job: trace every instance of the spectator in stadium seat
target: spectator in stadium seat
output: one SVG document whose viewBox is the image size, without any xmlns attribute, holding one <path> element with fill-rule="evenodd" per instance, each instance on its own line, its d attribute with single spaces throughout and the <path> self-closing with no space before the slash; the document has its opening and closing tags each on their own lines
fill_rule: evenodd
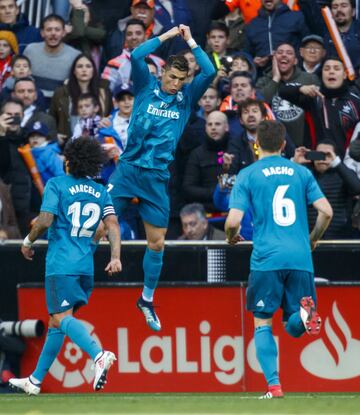
<svg viewBox="0 0 360 415">
<path fill-rule="evenodd" d="M 2 90 L 4 85 L 6 81 L 11 75 L 11 67 L 12 59 L 14 55 L 18 54 L 18 44 L 15 35 L 10 31 L 0 31 L 0 90 Z"/>
<path fill-rule="evenodd" d="M 252 75 L 248 72 L 240 71 L 235 71 L 230 77 L 230 94 L 222 102 L 220 106 L 220 111 L 225 112 L 229 119 L 230 135 L 233 137 L 237 137 L 243 132 L 243 127 L 241 126 L 237 112 L 240 104 L 248 98 L 254 98 L 263 99 L 262 95 L 256 91 Z M 273 119 L 274 116 L 268 104 L 264 103 L 267 110 L 268 119 Z"/>
<path fill-rule="evenodd" d="M 141 20 L 145 26 L 145 39 L 149 39 L 159 35 L 169 30 L 155 20 L 155 0 L 132 0 L 132 4 L 130 9 L 131 15 L 118 21 L 117 28 L 109 34 L 105 48 L 105 55 L 108 60 L 120 55 L 123 47 L 128 47 L 125 35 L 125 31 L 128 21 L 132 19 Z M 160 46 L 155 53 L 157 55 L 164 59 L 166 59 L 169 55 L 174 54 L 188 46 L 180 39 L 174 39 L 167 44 Z M 180 8 L 178 3 L 182 3 L 183 0 L 170 2 L 172 7 L 177 15 L 177 7 L 180 11 L 180 15 L 183 15 L 184 9 Z M 172 20 L 169 28 L 173 27 L 177 20 L 177 16 L 173 22 Z M 157 7 L 158 13 L 162 7 L 162 1 Z M 184 24 L 184 21 L 179 21 L 178 24 Z"/>
<path fill-rule="evenodd" d="M 300 50 L 301 62 L 301 69 L 306 72 L 314 74 L 321 78 L 321 65 L 325 56 L 326 52 L 324 48 L 324 41 L 322 37 L 317 35 L 309 35 L 302 39 L 301 44 Z"/>
<path fill-rule="evenodd" d="M 8 239 L 20 239 L 21 235 L 18 226 L 14 209 L 13 204 L 11 198 L 10 190 L 8 185 L 4 183 L 2 179 L 0 179 L 0 241 L 2 242 Z"/>
<path fill-rule="evenodd" d="M 259 79 L 256 86 L 270 105 L 275 116 L 279 120 L 283 122 L 289 135 L 296 146 L 304 145 L 304 137 L 305 115 L 303 109 L 296 106 L 279 97 L 278 93 L 280 85 L 284 83 L 294 83 L 302 85 L 311 85 L 309 84 L 319 85 L 320 81 L 316 75 L 307 73 L 301 70 L 297 65 L 298 61 L 296 55 L 295 50 L 291 44 L 283 43 L 278 46 L 272 59 L 272 69 Z"/>
<path fill-rule="evenodd" d="M 229 154 L 230 142 L 229 127 L 226 115 L 219 111 L 214 111 L 208 115 L 206 122 L 206 141 L 191 152 L 185 168 L 183 183 L 183 191 L 184 197 L 187 202 L 195 202 L 202 203 L 207 211 L 216 211 L 214 206 L 212 197 L 217 183 L 219 174 L 226 172 L 237 173 L 236 168 L 231 163 L 234 158 L 233 154 L 229 159 L 231 160 L 230 165 L 224 163 L 224 154 Z"/>
<path fill-rule="evenodd" d="M 188 83 L 191 83 L 195 76 L 198 72 L 199 70 L 199 66 L 196 61 L 194 54 L 192 53 L 190 49 L 184 49 L 177 54 L 180 55 L 184 56 L 187 61 L 189 66 L 189 70 L 187 80 Z"/>
<path fill-rule="evenodd" d="M 305 153 L 310 150 L 300 146 L 295 152 L 294 161 L 300 164 L 309 165 L 313 162 L 313 173 L 322 191 L 329 202 L 333 210 L 333 219 L 322 239 L 348 239 L 352 238 L 353 233 L 351 221 L 352 207 L 353 209 L 352 198 L 360 194 L 360 181 L 355 172 L 347 167 L 336 153 L 336 143 L 330 140 L 324 140 L 316 146 L 316 150 L 325 153 L 325 160 L 320 160 L 312 162 L 305 159 Z M 316 217 L 316 212 L 311 206 L 309 209 L 309 225 L 311 226 L 315 223 Z"/>
<path fill-rule="evenodd" d="M 320 88 L 316 85 L 296 85 L 289 83 L 281 83 L 279 87 L 279 96 L 304 109 L 306 113 L 306 119 L 308 126 L 308 133 L 305 139 L 305 146 L 312 149 L 324 138 L 330 139 L 336 143 L 336 153 L 343 159 L 354 129 L 360 118 L 360 97 L 357 93 L 350 89 L 346 80 L 347 76 L 343 63 L 338 57 L 330 57 L 325 59 L 322 69 L 322 82 Z"/>
<path fill-rule="evenodd" d="M 20 9 L 17 5 L 16 0 L 0 0 L 0 30 L 6 30 L 10 31 L 14 33 L 17 39 L 20 53 L 22 53 L 27 45 L 31 43 L 37 42 L 41 42 L 42 40 L 39 29 L 34 26 L 30 25 L 27 18 L 24 14 L 20 14 Z"/>
<path fill-rule="evenodd" d="M 24 55 L 28 57 L 32 64 L 32 72 L 37 84 L 43 92 L 49 104 L 56 87 L 60 87 L 68 76 L 71 66 L 74 60 L 81 52 L 64 43 L 63 40 L 66 34 L 64 20 L 59 16 L 52 14 L 45 17 L 41 23 L 41 35 L 44 41 L 40 43 L 33 43 L 28 45 L 24 51 Z"/>
<path fill-rule="evenodd" d="M 66 139 L 72 136 L 73 130 L 78 118 L 76 111 L 77 107 L 77 100 L 82 93 L 89 93 L 98 98 L 100 107 L 100 115 L 105 116 L 109 115 L 112 108 L 111 92 L 108 87 L 108 82 L 105 80 L 99 80 L 95 64 L 91 58 L 83 54 L 79 54 L 73 62 L 68 74 L 69 76 L 68 82 L 61 87 L 57 88 L 52 99 L 49 112 L 56 120 L 58 133 L 62 139 Z"/>
<path fill-rule="evenodd" d="M 245 26 L 246 42 L 246 51 L 254 57 L 254 62 L 258 67 L 263 68 L 271 63 L 271 56 L 280 44 L 286 43 L 290 44 L 297 50 L 303 37 L 310 34 L 303 15 L 301 11 L 291 11 L 288 6 L 282 3 L 281 0 L 262 0 L 262 7 L 259 11 L 258 16 L 253 19 L 249 24 Z"/>
<path fill-rule="evenodd" d="M 30 59 L 23 55 L 15 55 L 12 60 L 11 65 L 11 76 L 6 79 L 3 90 L 1 92 L 0 99 L 3 101 L 9 97 L 13 91 L 16 80 L 23 78 L 32 77 L 31 64 Z M 44 96 L 41 90 L 36 86 L 37 99 L 35 102 L 35 104 L 39 110 L 44 111 L 46 106 Z"/>
<path fill-rule="evenodd" d="M 206 120 L 209 114 L 213 111 L 219 109 L 220 103 L 221 105 L 221 100 L 217 89 L 212 84 L 203 95 L 199 101 L 199 109 L 197 113 L 197 115 L 205 120 Z"/>
<path fill-rule="evenodd" d="M 227 26 L 223 23 L 219 22 L 213 22 L 210 27 L 207 33 L 207 43 L 209 51 L 208 54 L 210 59 L 214 66 L 217 71 L 221 69 L 223 59 L 224 59 L 232 53 L 228 50 L 229 38 L 229 30 Z"/>
<path fill-rule="evenodd" d="M 106 32 L 103 26 L 94 20 L 91 12 L 87 4 L 86 4 L 81 0 L 70 0 L 72 8 L 71 9 L 70 18 L 68 27 L 72 30 L 64 37 L 64 42 L 79 50 L 83 53 L 91 56 L 96 64 L 98 70 L 99 70 L 102 51 L 101 48 L 102 43 L 106 36 Z"/>
<path fill-rule="evenodd" d="M 235 154 L 239 154 L 239 169 L 246 167 L 256 161 L 259 155 L 258 148 L 256 143 L 257 137 L 257 128 L 261 121 L 265 120 L 267 116 L 267 112 L 263 102 L 259 100 L 251 98 L 248 98 L 239 105 L 239 111 L 238 111 L 241 124 L 243 127 L 243 131 L 240 136 L 230 141 L 229 148 L 229 152 Z M 291 140 L 286 140 L 286 144 L 282 154 L 285 158 L 291 158 L 294 154 L 295 147 Z"/>
<path fill-rule="evenodd" d="M 355 0 L 330 0 L 330 9 L 340 34 L 342 40 L 352 62 L 354 68 L 359 69 L 360 67 L 360 22 L 355 19 Z M 337 52 L 334 44 L 327 30 L 324 35 L 324 44 L 327 52 L 327 56 L 336 56 Z"/>
<path fill-rule="evenodd" d="M 184 206 L 180 211 L 180 216 L 183 234 L 177 239 L 180 240 L 218 240 L 225 241 L 225 233 L 211 225 L 208 220 L 206 216 L 206 212 L 203 205 L 199 203 L 192 203 Z"/>
<path fill-rule="evenodd" d="M 11 184 L 11 195 L 19 228 L 22 235 L 26 235 L 30 221 L 31 178 L 25 165 L 18 151 L 18 147 L 26 143 L 26 136 L 25 132 L 20 126 L 24 111 L 22 102 L 15 98 L 10 98 L 1 106 L 0 125 L 0 141 L 2 144 L 2 151 L 9 156 L 1 160 L 2 166 L 0 166 L 0 171 L 2 171 L 2 176 L 5 182 Z"/>
<path fill-rule="evenodd" d="M 37 121 L 42 123 L 46 125 L 49 130 L 49 135 L 52 140 L 56 139 L 57 135 L 57 131 L 55 119 L 50 115 L 44 112 L 36 106 L 37 96 L 37 91 L 35 82 L 32 77 L 27 77 L 16 80 L 12 94 L 13 97 L 19 99 L 23 103 L 24 107 L 24 116 L 22 120 L 21 127 L 26 128 L 33 124 Z"/>
<path fill-rule="evenodd" d="M 129 87 L 132 83 L 131 78 L 131 65 L 130 56 L 132 51 L 146 40 L 146 29 L 144 23 L 138 19 L 130 19 L 127 23 L 125 31 L 125 38 L 127 47 L 125 47 L 120 55 L 108 61 L 106 66 L 102 74 L 102 78 L 108 80 L 110 83 L 110 87 L 112 91 L 118 86 L 123 86 L 123 88 Z M 149 57 L 157 65 L 158 77 L 161 73 L 161 69 L 164 64 L 163 60 L 154 54 L 150 54 Z"/>
</svg>

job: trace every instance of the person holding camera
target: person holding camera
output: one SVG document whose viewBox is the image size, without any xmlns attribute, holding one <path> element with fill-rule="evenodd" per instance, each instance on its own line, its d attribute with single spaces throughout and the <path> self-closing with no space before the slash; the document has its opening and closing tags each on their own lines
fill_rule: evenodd
<svg viewBox="0 0 360 415">
<path fill-rule="evenodd" d="M 316 151 L 312 151 L 305 147 L 298 147 L 295 151 L 293 161 L 299 164 L 307 165 L 311 168 L 320 188 L 328 200 L 333 210 L 333 218 L 322 239 L 348 239 L 353 237 L 353 233 L 351 219 L 353 200 L 354 196 L 360 195 L 360 181 L 355 172 L 345 165 L 337 154 L 336 143 L 328 139 L 323 139 L 316 147 Z M 316 210 L 310 206 L 308 212 L 310 226 L 314 225 L 316 218 Z"/>
<path fill-rule="evenodd" d="M 23 103 L 19 100 L 15 98 L 10 98 L 1 106 L 0 123 L 0 141 L 2 149 L 2 153 L 7 153 L 8 157 L 1 157 L 0 161 L 1 165 L 0 168 L 3 180 L 11 185 L 11 195 L 20 231 L 23 236 L 27 234 L 30 217 L 31 178 L 25 165 L 17 149 L 26 142 L 26 135 L 21 127 L 21 123 L 24 115 L 24 110 Z"/>
</svg>

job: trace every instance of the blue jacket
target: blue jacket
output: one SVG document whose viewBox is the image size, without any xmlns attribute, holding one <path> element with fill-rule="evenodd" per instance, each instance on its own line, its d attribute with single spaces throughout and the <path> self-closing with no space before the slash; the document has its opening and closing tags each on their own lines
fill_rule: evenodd
<svg viewBox="0 0 360 415">
<path fill-rule="evenodd" d="M 58 145 L 55 143 L 49 144 L 43 147 L 35 147 L 31 149 L 31 151 L 42 179 L 44 186 L 50 178 L 58 176 L 65 175 L 62 159 L 58 156 L 60 151 Z"/>
<path fill-rule="evenodd" d="M 288 43 L 294 46 L 297 51 L 302 38 L 310 33 L 305 21 L 303 14 L 299 11 L 291 11 L 286 4 L 281 4 L 269 15 L 262 7 L 259 11 L 258 16 L 245 26 L 246 44 L 246 51 L 255 57 L 261 57 L 270 56 L 276 49 L 280 45 L 284 43 Z"/>
<path fill-rule="evenodd" d="M 161 82 L 151 75 L 144 60 L 147 55 L 155 50 L 161 44 L 159 37 L 144 42 L 133 51 L 131 56 L 133 81 L 135 96 L 134 106 L 128 130 L 128 139 L 126 148 L 120 159 L 128 163 L 145 168 L 165 170 L 174 157 L 174 152 L 192 111 L 200 98 L 209 86 L 215 75 L 215 70 L 206 54 L 199 46 L 191 49 L 201 69 L 199 73 L 190 84 L 186 84 L 175 94 L 169 94 L 161 90 Z"/>
<path fill-rule="evenodd" d="M 0 23 L 0 30 L 5 30 L 13 32 L 16 36 L 19 46 L 19 53 L 22 54 L 26 46 L 31 43 L 42 42 L 43 40 L 40 34 L 40 30 L 34 26 L 29 25 L 29 22 L 27 18 L 23 13 L 18 18 L 17 22 L 14 24 L 10 24 Z"/>
<path fill-rule="evenodd" d="M 352 24 L 347 32 L 343 33 L 340 33 L 341 38 L 348 53 L 350 59 L 355 69 L 358 69 L 360 66 L 360 21 L 356 20 L 353 20 Z M 324 46 L 327 52 L 327 56 L 338 56 L 334 44 L 327 30 L 324 36 Z"/>
<path fill-rule="evenodd" d="M 229 210 L 229 202 L 231 190 L 229 189 L 221 189 L 218 183 L 215 189 L 213 196 L 213 202 L 215 207 L 220 211 L 224 212 Z M 240 235 L 246 240 L 252 240 L 253 234 L 252 212 L 249 208 L 245 213 L 241 222 Z"/>
</svg>

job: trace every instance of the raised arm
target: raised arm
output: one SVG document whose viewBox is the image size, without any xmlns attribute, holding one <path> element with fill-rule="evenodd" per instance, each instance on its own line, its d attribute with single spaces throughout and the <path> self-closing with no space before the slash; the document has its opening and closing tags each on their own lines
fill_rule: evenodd
<svg viewBox="0 0 360 415">
<path fill-rule="evenodd" d="M 194 79 L 190 85 L 188 90 L 192 98 L 193 105 L 196 105 L 198 101 L 216 76 L 216 71 L 213 65 L 207 55 L 202 49 L 195 41 L 192 37 L 191 32 L 189 27 L 184 25 L 179 26 L 180 33 L 183 38 L 188 44 L 191 49 L 198 64 L 201 70 L 200 72 Z"/>
<path fill-rule="evenodd" d="M 153 38 L 148 40 L 137 47 L 131 54 L 132 76 L 134 87 L 135 93 L 136 93 L 149 83 L 150 77 L 150 73 L 147 65 L 144 58 L 153 52 L 164 42 L 180 34 L 178 27 L 174 27 L 158 37 Z"/>
</svg>

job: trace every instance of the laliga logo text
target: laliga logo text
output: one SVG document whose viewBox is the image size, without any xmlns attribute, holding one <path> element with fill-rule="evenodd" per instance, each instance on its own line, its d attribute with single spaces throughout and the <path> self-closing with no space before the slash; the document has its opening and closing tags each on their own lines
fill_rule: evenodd
<svg viewBox="0 0 360 415">
<path fill-rule="evenodd" d="M 332 307 L 332 313 L 336 326 L 332 325 L 329 317 L 326 318 L 324 327 L 326 336 L 330 343 L 330 350 L 322 339 L 317 340 L 308 345 L 303 351 L 301 355 L 301 362 L 304 368 L 312 374 L 321 378 L 335 380 L 350 379 L 360 375 L 360 359 L 358 358 L 360 354 L 360 341 L 352 338 L 352 334 L 349 326 L 341 314 L 335 301 Z M 340 336 L 334 331 L 337 330 Z"/>
<path fill-rule="evenodd" d="M 151 374 L 164 373 L 211 373 L 213 370 L 215 378 L 221 383 L 225 385 L 231 385 L 240 381 L 244 373 L 244 345 L 242 336 L 230 336 L 224 335 L 214 339 L 209 336 L 211 329 L 209 322 L 203 320 L 199 326 L 200 335 L 199 344 L 200 354 L 197 360 L 189 360 L 187 352 L 188 345 L 186 328 L 179 327 L 175 329 L 175 336 L 150 336 L 145 339 L 140 348 L 137 360 L 129 361 L 129 355 L 135 356 L 129 349 L 132 343 L 128 328 L 118 328 L 117 332 L 118 340 L 118 367 L 119 373 L 140 373 L 141 368 Z M 160 349 L 162 356 L 160 360 L 156 361 L 152 359 L 151 354 L 154 349 Z M 229 360 L 225 358 L 225 349 L 230 348 L 232 353 L 226 353 L 226 357 L 232 356 Z"/>
</svg>

